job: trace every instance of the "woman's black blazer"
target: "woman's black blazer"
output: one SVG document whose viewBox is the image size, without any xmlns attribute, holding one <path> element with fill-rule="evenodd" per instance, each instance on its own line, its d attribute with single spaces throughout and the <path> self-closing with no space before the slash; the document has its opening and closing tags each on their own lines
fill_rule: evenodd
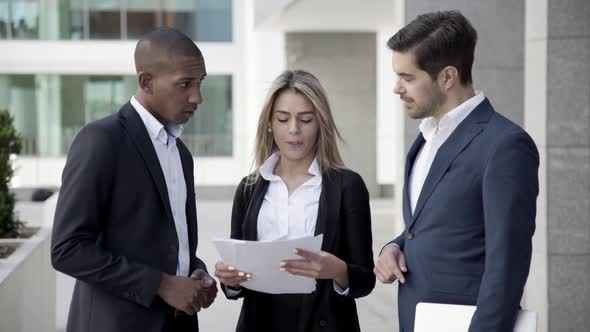
<svg viewBox="0 0 590 332">
<path fill-rule="evenodd" d="M 375 286 L 374 266 L 372 250 L 371 219 L 368 190 L 360 175 L 350 170 L 342 169 L 326 171 L 322 177 L 322 189 L 319 204 L 315 235 L 323 234 L 322 250 L 333 254 L 346 262 L 348 267 L 349 293 L 346 297 L 334 291 L 332 280 L 317 280 L 317 290 L 303 297 L 299 321 L 300 331 L 360 331 L 356 307 L 354 299 L 368 295 Z M 257 240 L 257 219 L 269 182 L 260 177 L 254 184 L 247 184 L 253 177 L 249 176 L 242 179 L 236 191 L 233 204 L 231 227 L 231 239 Z M 263 319 L 281 319 L 280 309 L 271 314 L 257 310 L 257 305 L 263 297 L 272 296 L 243 288 L 238 296 L 233 297 L 226 295 L 230 299 L 244 298 L 237 331 L 257 331 L 257 321 Z"/>
</svg>

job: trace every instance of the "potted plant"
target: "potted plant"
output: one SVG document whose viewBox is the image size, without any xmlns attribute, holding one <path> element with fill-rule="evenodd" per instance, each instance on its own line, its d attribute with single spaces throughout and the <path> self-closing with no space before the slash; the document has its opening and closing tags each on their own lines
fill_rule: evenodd
<svg viewBox="0 0 590 332">
<path fill-rule="evenodd" d="M 15 198 L 9 187 L 13 174 L 11 155 L 19 154 L 21 147 L 21 141 L 13 125 L 13 120 L 10 114 L 7 110 L 0 110 L 0 238 L 11 238 L 26 237 L 31 235 L 30 230 L 23 227 L 22 223 L 18 220 L 14 212 Z M 16 249 L 17 244 L 3 241 L 0 244 L 0 258 L 7 256 Z"/>
</svg>

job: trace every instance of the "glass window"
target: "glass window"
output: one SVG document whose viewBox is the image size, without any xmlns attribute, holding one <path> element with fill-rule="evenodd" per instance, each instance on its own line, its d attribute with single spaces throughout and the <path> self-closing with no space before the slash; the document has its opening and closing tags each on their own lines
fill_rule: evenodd
<svg viewBox="0 0 590 332">
<path fill-rule="evenodd" d="M 62 154 L 66 153 L 78 132 L 85 125 L 85 88 L 86 76 L 62 76 L 61 79 L 60 96 L 59 97 L 61 101 L 60 132 L 59 140 L 63 150 Z"/>
<path fill-rule="evenodd" d="M 145 33 L 157 27 L 162 25 L 162 15 L 160 3 L 160 0 L 127 0 L 127 6 L 126 10 L 127 18 L 127 39 L 137 39 Z"/>
<path fill-rule="evenodd" d="M 134 92 L 135 85 L 131 90 L 126 89 L 124 78 L 120 76 L 92 76 L 84 81 L 85 119 L 85 124 L 105 117 L 117 111 L 131 96 Z"/>
<path fill-rule="evenodd" d="M 38 138 L 37 125 L 38 121 L 37 117 L 36 96 L 35 77 L 32 75 L 0 75 L 0 109 L 8 110 L 14 120 L 14 125 L 20 136 L 22 141 L 22 147 L 21 154 L 26 155 L 33 155 L 37 154 L 37 136 Z"/>
<path fill-rule="evenodd" d="M 37 39 L 39 35 L 38 27 L 39 23 L 39 0 L 11 0 L 11 20 L 12 38 L 17 39 Z"/>
<path fill-rule="evenodd" d="M 0 75 L 0 109 L 8 109 L 14 118 L 15 127 L 23 139 L 22 155 L 35 155 L 45 157 L 64 156 L 81 128 L 88 123 L 115 113 L 136 91 L 136 76 L 130 76 L 26 75 Z M 195 116 L 186 124 L 182 139 L 194 155 L 203 156 L 232 156 L 232 79 L 231 75 L 211 75 L 203 82 L 202 91 L 204 100 Z"/>
<path fill-rule="evenodd" d="M 232 156 L 232 77 L 229 75 L 213 75 L 207 77 L 203 83 L 202 88 L 203 101 L 194 117 L 184 125 L 185 129 L 181 138 L 192 152 L 194 156 Z"/>
<path fill-rule="evenodd" d="M 58 9 L 59 39 L 66 39 L 77 40 L 84 39 L 84 1 L 76 0 L 60 0 Z"/>
<path fill-rule="evenodd" d="M 163 25 L 174 27 L 185 33 L 194 40 L 199 41 L 232 41 L 232 25 L 231 0 L 175 0 L 164 2 Z"/>
<path fill-rule="evenodd" d="M 194 40 L 203 41 L 232 41 L 232 11 L 231 0 L 197 0 L 198 8 L 196 15 L 196 34 L 193 38 Z"/>
<path fill-rule="evenodd" d="M 137 39 L 144 33 L 158 26 L 168 26 L 177 28 L 196 41 L 232 42 L 232 0 L 0 0 L 0 39 L 12 38 L 17 39 L 71 39 L 75 40 L 86 39 Z"/>
<path fill-rule="evenodd" d="M 116 112 L 135 93 L 135 76 L 62 76 L 61 83 L 61 122 L 62 133 L 61 140 L 61 144 L 64 148 L 63 151 L 67 151 L 73 140 L 81 128 L 88 123 L 108 116 Z"/>
<path fill-rule="evenodd" d="M 8 38 L 8 34 L 9 14 L 9 7 L 8 0 L 0 0 L 0 39 L 4 39 Z"/>
<path fill-rule="evenodd" d="M 90 39 L 122 39 L 121 28 L 121 3 L 117 0 L 88 0 L 89 8 L 89 35 Z"/>
</svg>

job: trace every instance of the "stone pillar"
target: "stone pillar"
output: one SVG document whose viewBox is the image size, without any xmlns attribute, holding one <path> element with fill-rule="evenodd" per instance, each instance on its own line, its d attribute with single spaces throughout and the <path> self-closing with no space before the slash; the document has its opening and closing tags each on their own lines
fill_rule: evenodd
<svg viewBox="0 0 590 332">
<path fill-rule="evenodd" d="M 478 32 L 478 42 L 476 48 L 473 72 L 474 85 L 477 90 L 482 90 L 489 99 L 497 111 L 520 125 L 523 123 L 524 83 L 524 61 L 524 1 L 504 0 L 479 1 L 465 0 L 427 0 L 415 1 L 405 0 L 405 20 L 407 24 L 420 14 L 440 10 L 459 10 L 467 17 Z M 417 136 L 419 121 L 406 119 L 405 132 L 405 151 L 407 151 Z"/>
<path fill-rule="evenodd" d="M 62 143 L 61 93 L 61 80 L 59 76 L 55 75 L 36 75 L 35 80 L 37 88 L 36 101 L 38 113 L 37 114 L 38 126 L 38 141 L 37 143 L 39 156 L 46 157 L 54 157 L 59 156 L 64 152 L 65 148 Z"/>
<path fill-rule="evenodd" d="M 537 262 L 530 273 L 534 280 L 545 280 L 544 285 L 540 284 L 534 288 L 535 305 L 544 299 L 545 313 L 539 331 L 585 331 L 590 329 L 590 253 L 590 21 L 590 3 L 586 0 L 548 0 L 538 1 L 528 0 L 526 8 L 526 100 L 525 126 L 538 144 L 541 155 L 541 189 L 538 222 L 538 241 L 534 255 Z"/>
<path fill-rule="evenodd" d="M 377 136 L 376 121 L 376 39 L 376 33 L 348 32 L 314 32 L 310 33 L 287 33 L 286 37 L 287 61 L 287 67 L 291 69 L 305 69 L 317 76 L 327 93 L 335 120 L 337 126 L 346 143 L 340 145 L 340 151 L 346 165 L 360 174 L 363 178 L 372 197 L 379 196 L 380 190 L 377 184 L 376 145 Z"/>
</svg>

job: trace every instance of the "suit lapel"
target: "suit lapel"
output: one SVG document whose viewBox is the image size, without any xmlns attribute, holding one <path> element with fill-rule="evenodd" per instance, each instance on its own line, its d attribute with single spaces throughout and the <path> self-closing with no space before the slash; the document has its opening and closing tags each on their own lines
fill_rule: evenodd
<svg viewBox="0 0 590 332">
<path fill-rule="evenodd" d="M 337 238 L 339 234 L 337 222 L 339 222 L 340 216 L 342 189 L 342 178 L 339 171 L 327 171 L 322 176 L 322 190 L 320 195 L 317 221 L 314 235 L 323 234 L 323 240 L 321 249 L 324 251 L 333 252 L 337 249 Z M 312 316 L 312 312 L 317 309 L 318 302 L 316 296 L 307 296 L 302 298 L 301 310 L 299 314 L 299 320 L 307 322 Z M 306 331 L 307 324 L 300 324 L 300 332 Z M 323 282 L 331 287 L 333 282 L 319 281 L 318 286 Z M 316 291 L 311 294 L 321 294 Z"/>
<path fill-rule="evenodd" d="M 488 122 L 493 110 L 487 98 L 472 111 L 455 130 L 443 145 L 439 149 L 430 168 L 419 196 L 415 211 L 412 217 L 410 227 L 415 223 L 424 206 L 450 166 L 455 159 L 484 128 L 484 123 Z"/>
<path fill-rule="evenodd" d="M 246 211 L 246 213 L 242 227 L 242 232 L 244 236 L 244 240 L 249 240 L 253 241 L 257 240 L 257 224 L 259 212 L 269 185 L 269 181 L 260 178 L 255 185 L 249 201 L 244 203 L 248 204 Z"/>
<path fill-rule="evenodd" d="M 327 172 L 322 178 L 322 192 L 320 196 L 317 221 L 314 235 L 324 234 L 322 246 L 322 250 L 329 250 L 335 247 L 336 232 L 327 230 L 332 228 L 331 222 L 338 220 L 339 216 L 341 196 L 341 187 L 340 178 L 337 172 Z M 245 240 L 257 240 L 257 225 L 258 215 L 266 193 L 268 188 L 269 182 L 261 178 L 253 189 L 242 230 Z"/>
<path fill-rule="evenodd" d="M 425 142 L 425 140 L 421 134 L 420 134 L 414 142 L 409 151 L 406 160 L 404 175 L 403 198 L 403 215 L 405 223 L 410 223 L 412 219 L 411 206 L 411 202 L 409 196 L 409 175 L 418 153 Z"/>
<path fill-rule="evenodd" d="M 160 195 L 168 220 L 173 221 L 173 218 L 165 179 L 155 150 L 146 128 L 138 113 L 134 109 L 128 101 L 120 111 L 123 126 L 125 127 L 140 153 L 145 162 Z"/>
<path fill-rule="evenodd" d="M 336 234 L 335 227 L 331 223 L 337 222 L 339 220 L 339 216 L 342 188 L 339 173 L 336 171 L 328 171 L 322 177 L 322 190 L 319 201 L 318 215 L 315 230 L 315 235 L 323 234 L 322 250 L 327 251 L 331 251 L 335 248 Z"/>
<path fill-rule="evenodd" d="M 181 161 L 183 173 L 187 189 L 186 216 L 189 244 L 191 255 L 190 260 L 191 264 L 194 261 L 192 256 L 196 251 L 198 239 L 197 217 L 196 210 L 195 198 L 193 194 L 194 192 L 194 179 L 192 155 L 182 141 L 178 138 L 176 141 Z"/>
</svg>

